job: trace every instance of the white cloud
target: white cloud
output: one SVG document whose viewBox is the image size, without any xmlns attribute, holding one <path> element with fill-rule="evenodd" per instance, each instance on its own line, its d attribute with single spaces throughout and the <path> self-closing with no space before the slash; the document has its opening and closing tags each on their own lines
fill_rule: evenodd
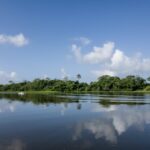
<svg viewBox="0 0 150 150">
<path fill-rule="evenodd" d="M 17 73 L 15 72 L 11 72 L 9 73 L 4 71 L 0 71 L 0 83 L 9 83 L 7 82 L 11 80 L 14 81 L 17 79 Z"/>
<path fill-rule="evenodd" d="M 11 72 L 10 75 L 11 78 L 15 78 L 17 76 L 16 72 Z"/>
<path fill-rule="evenodd" d="M 29 42 L 27 38 L 21 33 L 20 34 L 14 35 L 10 35 L 0 34 L 0 44 L 11 44 L 15 46 L 20 47 L 27 45 Z"/>
<path fill-rule="evenodd" d="M 72 51 L 77 61 L 77 62 L 81 62 L 82 60 L 81 48 L 79 47 L 75 44 L 73 44 L 72 47 Z"/>
<path fill-rule="evenodd" d="M 61 68 L 60 72 L 61 70 L 61 78 L 64 79 L 65 77 L 69 77 L 69 75 L 65 70 L 64 68 Z"/>
<path fill-rule="evenodd" d="M 115 76 L 116 74 L 116 72 L 109 70 L 94 70 L 90 72 L 97 77 L 105 75 Z"/>
<path fill-rule="evenodd" d="M 150 63 L 150 59 L 142 58 L 143 57 L 136 54 L 135 55 L 130 57 L 125 55 L 123 51 L 119 50 L 115 50 L 115 51 L 111 59 L 111 62 L 108 67 L 112 69 L 113 70 L 114 70 L 119 73 L 121 71 L 125 74 L 130 73 L 134 73 L 139 74 L 141 72 L 149 72 L 150 70 L 150 66 L 148 64 Z"/>
<path fill-rule="evenodd" d="M 108 61 L 109 61 L 110 57 L 111 58 L 114 47 L 114 43 L 113 42 L 110 42 L 106 43 L 102 46 L 104 47 L 98 47 L 94 46 L 92 51 L 88 53 L 83 56 L 83 60 L 84 62 L 94 64 L 103 62 Z"/>
<path fill-rule="evenodd" d="M 93 64 L 95 64 L 108 61 L 111 58 L 114 47 L 114 43 L 113 42 L 109 42 L 107 43 L 106 43 L 102 46 L 104 47 L 98 47 L 94 46 L 92 51 L 83 55 L 81 52 L 81 47 L 75 44 L 72 45 L 72 51 L 74 55 L 78 62 L 88 63 Z"/>
<path fill-rule="evenodd" d="M 85 37 L 78 37 L 80 38 L 75 38 L 74 41 L 76 41 L 80 43 L 81 45 L 86 46 L 84 45 L 88 45 L 92 42 L 91 41 L 89 38 Z"/>
<path fill-rule="evenodd" d="M 127 56 L 123 51 L 116 48 L 115 47 L 115 43 L 113 42 L 106 42 L 108 43 L 104 43 L 102 47 L 93 46 L 93 47 L 91 51 L 87 53 L 83 53 L 82 49 L 83 49 L 82 45 L 73 44 L 72 46 L 72 50 L 73 54 L 77 61 L 78 62 L 88 64 L 94 64 L 99 65 L 99 69 L 91 70 L 91 73 L 95 75 L 95 76 L 108 75 L 114 76 L 115 75 L 121 75 L 134 74 L 139 75 L 148 74 L 150 71 L 150 58 L 146 58 L 142 57 L 142 55 L 138 53 L 136 53 L 132 56 Z"/>
</svg>

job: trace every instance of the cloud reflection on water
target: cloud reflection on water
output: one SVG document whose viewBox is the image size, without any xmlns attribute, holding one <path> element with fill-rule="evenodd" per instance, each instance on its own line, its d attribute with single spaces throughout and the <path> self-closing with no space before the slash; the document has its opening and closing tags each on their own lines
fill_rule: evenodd
<svg viewBox="0 0 150 150">
<path fill-rule="evenodd" d="M 1 145 L 0 143 L 0 149 L 3 150 L 25 150 L 26 146 L 24 143 L 23 141 L 22 143 L 22 141 L 18 139 L 15 139 L 11 141 L 7 146 L 7 144 Z"/>
<path fill-rule="evenodd" d="M 16 104 L 14 103 L 1 103 L 0 106 L 0 113 L 7 112 L 15 112 L 16 108 Z"/>
<path fill-rule="evenodd" d="M 107 141 L 111 142 L 112 143 L 116 143 L 119 137 L 119 136 L 123 135 L 123 133 L 127 132 L 129 128 L 134 126 L 136 130 L 142 129 L 144 130 L 145 125 L 146 125 L 150 124 L 150 109 L 148 105 L 129 106 L 125 105 L 111 105 L 108 107 L 103 107 L 102 105 L 96 104 L 92 104 L 92 109 L 90 110 L 94 113 L 99 113 L 99 116 L 97 117 L 92 118 L 87 121 L 81 122 L 77 124 L 75 128 L 75 132 L 73 136 L 73 140 L 77 140 L 81 138 L 82 136 L 83 131 L 87 131 L 91 133 L 94 137 L 96 139 L 103 138 Z"/>
</svg>

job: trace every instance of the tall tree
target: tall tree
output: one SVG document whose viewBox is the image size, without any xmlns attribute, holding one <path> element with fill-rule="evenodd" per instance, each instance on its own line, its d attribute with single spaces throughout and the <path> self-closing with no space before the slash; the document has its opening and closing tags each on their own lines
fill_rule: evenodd
<svg viewBox="0 0 150 150">
<path fill-rule="evenodd" d="M 78 82 L 81 78 L 81 75 L 79 74 L 76 75 Z"/>
<path fill-rule="evenodd" d="M 9 82 L 9 84 L 13 84 L 14 83 L 11 79 Z"/>
</svg>

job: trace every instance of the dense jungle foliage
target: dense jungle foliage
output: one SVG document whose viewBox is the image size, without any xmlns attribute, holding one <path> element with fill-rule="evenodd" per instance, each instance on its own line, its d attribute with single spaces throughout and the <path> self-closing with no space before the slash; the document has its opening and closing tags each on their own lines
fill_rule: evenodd
<svg viewBox="0 0 150 150">
<path fill-rule="evenodd" d="M 150 78 L 147 79 L 147 80 L 139 76 L 132 76 L 134 75 L 127 76 L 124 78 L 120 78 L 116 76 L 112 76 L 106 75 L 99 77 L 97 81 L 89 83 L 81 82 L 79 82 L 81 75 L 78 74 L 77 76 L 77 80 L 75 81 L 68 80 L 67 78 L 63 78 L 65 79 L 63 80 L 54 79 L 52 80 L 48 78 L 44 79 L 36 79 L 32 81 L 24 81 L 19 83 L 15 83 L 12 81 L 9 82 L 9 84 L 1 84 L 0 87 L 0 91 L 56 91 L 67 92 L 78 91 L 76 92 L 83 91 L 131 91 L 144 90 L 149 91 L 150 89 L 150 83 L 149 85 Z"/>
</svg>

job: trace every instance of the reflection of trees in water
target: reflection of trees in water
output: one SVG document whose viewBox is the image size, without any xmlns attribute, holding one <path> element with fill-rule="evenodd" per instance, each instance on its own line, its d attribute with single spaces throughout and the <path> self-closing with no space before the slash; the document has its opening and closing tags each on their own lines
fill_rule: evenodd
<svg viewBox="0 0 150 150">
<path fill-rule="evenodd" d="M 80 103 L 77 104 L 77 109 L 80 110 L 81 110 L 82 106 L 82 104 Z"/>
<path fill-rule="evenodd" d="M 67 110 L 68 106 L 68 103 L 64 103 L 64 106 Z"/>
<path fill-rule="evenodd" d="M 49 95 L 33 94 L 29 94 L 21 96 L 20 96 L 16 94 L 0 94 L 0 100 L 4 98 L 10 100 L 6 102 L 8 103 L 1 103 L 0 108 L 0 112 L 6 112 L 4 111 L 14 112 L 16 108 L 17 104 L 18 103 L 13 103 L 18 101 L 26 103 L 31 102 L 34 104 L 38 105 L 42 104 L 47 107 L 48 107 L 52 104 L 63 104 L 60 106 L 63 106 L 61 112 L 62 115 L 64 115 L 66 110 L 70 108 L 69 106 L 71 106 L 68 104 L 74 103 L 74 105 L 77 110 L 81 110 L 82 109 L 82 105 L 83 104 L 79 103 L 79 99 L 75 98 L 74 99 L 62 97 L 58 97 L 54 95 Z"/>
<path fill-rule="evenodd" d="M 55 95 L 38 94 L 26 94 L 21 96 L 17 94 L 0 94 L 0 99 L 4 98 L 10 100 L 10 102 L 13 101 L 17 100 L 15 101 L 27 102 L 31 102 L 35 104 L 41 104 L 56 103 L 78 103 L 79 101 L 79 100 L 74 98 L 74 99 L 63 97 L 59 97 Z"/>
<path fill-rule="evenodd" d="M 112 105 L 122 105 L 123 104 L 131 106 L 140 105 L 142 105 L 149 104 L 147 103 L 143 100 L 144 101 L 140 101 L 136 100 L 132 101 L 126 100 L 128 101 L 124 100 L 115 100 L 105 99 L 101 99 L 100 101 L 99 99 L 99 104 L 103 106 L 104 107 L 110 107 Z"/>
</svg>

